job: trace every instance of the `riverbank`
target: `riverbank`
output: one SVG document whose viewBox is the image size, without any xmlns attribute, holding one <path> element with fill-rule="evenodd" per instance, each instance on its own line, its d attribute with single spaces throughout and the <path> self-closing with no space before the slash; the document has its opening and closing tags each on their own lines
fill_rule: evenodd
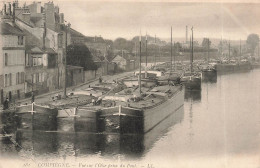
<svg viewBox="0 0 260 168">
<path fill-rule="evenodd" d="M 42 94 L 35 96 L 35 102 L 38 103 L 43 103 L 52 100 L 52 96 L 53 97 L 59 94 L 59 95 L 63 95 L 64 93 L 64 89 L 60 89 L 55 91 Z M 113 82 L 113 80 L 120 79 L 126 77 L 131 74 L 133 74 L 133 71 L 129 71 L 131 72 L 124 72 L 112 75 L 110 75 L 102 76 L 103 81 L 106 82 Z M 88 81 L 84 83 L 82 83 L 76 86 L 68 87 L 66 91 L 68 93 L 74 90 L 83 89 L 89 87 L 89 85 L 94 85 L 98 83 L 98 78 L 96 78 L 96 79 Z M 17 100 L 15 102 L 10 104 L 10 105 L 12 108 L 14 104 L 16 105 L 20 104 L 29 103 L 31 102 L 31 98 L 27 98 L 23 99 Z M 0 109 L 2 109 L 2 106 L 0 106 Z"/>
</svg>

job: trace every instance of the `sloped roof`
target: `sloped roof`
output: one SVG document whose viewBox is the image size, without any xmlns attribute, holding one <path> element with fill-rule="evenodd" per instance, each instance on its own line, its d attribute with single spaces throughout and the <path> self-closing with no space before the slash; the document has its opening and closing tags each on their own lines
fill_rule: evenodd
<svg viewBox="0 0 260 168">
<path fill-rule="evenodd" d="M 122 59 L 126 60 L 126 58 L 125 58 L 120 55 L 115 55 L 111 62 L 114 62 L 116 58 L 117 59 Z"/>
<path fill-rule="evenodd" d="M 81 33 L 71 28 L 70 29 L 71 36 L 78 37 L 84 37 L 82 38 L 86 37 Z"/>
<path fill-rule="evenodd" d="M 31 45 L 26 45 L 25 48 L 26 48 L 26 52 L 30 53 L 39 54 L 43 54 L 43 52 L 39 47 Z"/>
<path fill-rule="evenodd" d="M 31 49 L 31 52 L 34 53 L 43 53 L 43 52 L 39 47 L 35 47 Z"/>
<path fill-rule="evenodd" d="M 1 28 L 0 33 L 3 35 L 16 35 L 23 36 L 24 34 L 22 30 L 17 26 L 14 24 L 10 25 L 12 24 L 5 22 L 1 22 Z"/>
<path fill-rule="evenodd" d="M 51 48 L 45 48 L 45 52 L 51 54 L 58 54 Z"/>
</svg>

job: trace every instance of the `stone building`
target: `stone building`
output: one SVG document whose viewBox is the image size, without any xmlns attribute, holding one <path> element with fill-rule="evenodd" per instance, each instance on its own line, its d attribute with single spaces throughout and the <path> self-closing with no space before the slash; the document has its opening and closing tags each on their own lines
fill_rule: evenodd
<svg viewBox="0 0 260 168">
<path fill-rule="evenodd" d="M 24 79 L 25 73 L 24 75 L 25 59 L 25 37 L 23 31 L 6 15 L 1 15 L 1 28 L 0 32 L 1 36 L 0 51 L 0 88 L 0 97 L 1 103 L 7 97 L 11 100 L 17 99 L 24 97 L 24 86 L 25 84 Z"/>
<path fill-rule="evenodd" d="M 24 19 L 19 15 L 15 12 L 15 21 L 19 27 L 23 30 L 27 32 L 36 38 L 37 44 L 36 46 L 40 48 L 45 55 L 51 60 L 55 60 L 55 67 L 50 68 L 48 64 L 49 73 L 46 74 L 55 79 L 50 81 L 46 83 L 49 85 L 48 90 L 60 89 L 64 87 L 65 81 L 65 67 L 64 62 L 65 58 L 65 51 L 66 39 L 68 46 L 71 42 L 70 28 L 64 24 L 64 15 L 61 13 L 59 13 L 59 8 L 52 3 L 54 2 L 49 2 L 44 4 L 44 6 L 41 6 L 41 2 L 34 2 L 26 6 L 20 7 L 16 3 L 15 7 L 15 11 L 19 9 L 21 11 L 25 10 L 27 14 L 26 16 L 30 19 Z M 27 77 L 28 81 L 33 81 L 32 77 L 30 75 Z M 48 81 L 48 78 L 44 78 L 47 80 Z"/>
</svg>

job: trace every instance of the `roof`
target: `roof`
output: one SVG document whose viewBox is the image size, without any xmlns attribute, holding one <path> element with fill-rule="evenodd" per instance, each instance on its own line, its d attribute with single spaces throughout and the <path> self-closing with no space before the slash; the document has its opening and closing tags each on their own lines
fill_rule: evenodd
<svg viewBox="0 0 260 168">
<path fill-rule="evenodd" d="M 126 58 L 125 58 L 120 55 L 115 55 L 117 56 L 114 56 L 111 62 L 112 62 L 116 59 L 122 59 L 126 60 Z"/>
<path fill-rule="evenodd" d="M 85 41 L 88 42 L 92 42 L 101 43 L 105 43 L 105 40 L 100 36 L 96 36 L 92 37 L 88 36 L 85 36 Z"/>
<path fill-rule="evenodd" d="M 2 35 L 16 35 L 23 36 L 24 34 L 22 30 L 17 26 L 14 24 L 11 25 L 11 23 L 3 22 L 1 22 L 1 30 L 0 30 Z"/>
<path fill-rule="evenodd" d="M 112 63 L 113 61 L 117 56 L 117 58 L 120 57 L 121 59 L 128 60 L 135 60 L 135 57 L 131 54 L 124 54 L 123 58 L 122 55 L 118 54 L 116 55 L 112 58 Z"/>
<path fill-rule="evenodd" d="M 43 52 L 39 47 L 30 45 L 26 45 L 25 48 L 26 48 L 26 52 L 27 52 L 35 54 L 43 54 Z"/>
<path fill-rule="evenodd" d="M 31 49 L 31 53 L 40 53 L 40 54 L 44 52 L 38 47 L 35 47 Z"/>
<path fill-rule="evenodd" d="M 84 37 L 82 38 L 86 37 L 81 33 L 71 28 L 70 29 L 71 36 L 76 37 Z"/>
<path fill-rule="evenodd" d="M 67 65 L 67 69 L 73 70 L 74 69 L 83 69 L 83 67 L 79 66 Z"/>
<path fill-rule="evenodd" d="M 58 54 L 51 48 L 45 48 L 45 52 L 51 54 Z"/>
</svg>

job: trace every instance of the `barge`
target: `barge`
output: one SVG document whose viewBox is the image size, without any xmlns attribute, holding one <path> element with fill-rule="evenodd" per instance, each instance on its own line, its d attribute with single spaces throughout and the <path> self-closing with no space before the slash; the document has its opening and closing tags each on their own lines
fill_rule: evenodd
<svg viewBox="0 0 260 168">
<path fill-rule="evenodd" d="M 184 94 L 182 86 L 172 86 L 167 85 L 155 87 L 144 95 L 140 95 L 128 100 L 125 102 L 116 102 L 115 106 L 101 109 L 100 121 L 104 122 L 105 128 L 104 132 L 132 133 L 144 133 L 148 132 L 174 112 L 183 106 L 184 102 Z"/>
</svg>

